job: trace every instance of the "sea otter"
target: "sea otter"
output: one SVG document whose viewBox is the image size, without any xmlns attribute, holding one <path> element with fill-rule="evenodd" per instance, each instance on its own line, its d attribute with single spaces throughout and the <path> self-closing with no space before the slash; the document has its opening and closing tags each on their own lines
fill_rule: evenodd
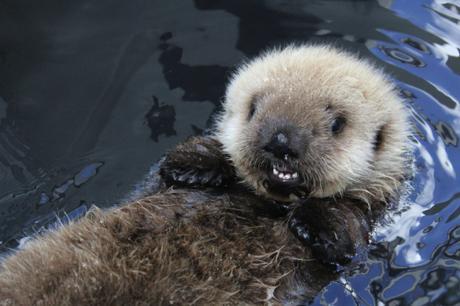
<svg viewBox="0 0 460 306">
<path fill-rule="evenodd" d="M 380 70 L 348 53 L 326 46 L 310 46 L 302 45 L 269 51 L 240 67 L 228 86 L 222 112 L 214 132 L 209 136 L 193 137 L 167 154 L 160 169 L 163 188 L 157 193 L 121 207 L 102 212 L 95 209 L 81 220 L 37 238 L 3 262 L 0 268 L 0 305 L 57 305 L 80 304 L 94 305 L 207 304 L 298 304 L 312 299 L 319 290 L 336 276 L 327 264 L 347 262 L 359 246 L 366 245 L 373 220 L 389 199 L 396 195 L 406 168 L 404 163 L 409 151 L 407 112 L 392 85 Z"/>
</svg>

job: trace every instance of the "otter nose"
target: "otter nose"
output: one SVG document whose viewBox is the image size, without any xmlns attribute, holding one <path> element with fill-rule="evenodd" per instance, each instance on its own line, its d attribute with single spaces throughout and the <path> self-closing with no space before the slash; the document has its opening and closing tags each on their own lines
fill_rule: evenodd
<svg viewBox="0 0 460 306">
<path fill-rule="evenodd" d="M 264 150 L 273 154 L 278 158 L 283 159 L 288 158 L 286 157 L 297 158 L 298 156 L 298 152 L 291 147 L 289 138 L 285 133 L 281 132 L 276 132 L 272 137 L 270 141 L 264 148 Z"/>
</svg>

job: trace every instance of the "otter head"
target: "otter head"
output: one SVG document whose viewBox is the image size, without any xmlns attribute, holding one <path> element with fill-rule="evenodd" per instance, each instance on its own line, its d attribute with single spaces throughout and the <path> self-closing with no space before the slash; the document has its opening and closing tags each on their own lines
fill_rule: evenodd
<svg viewBox="0 0 460 306">
<path fill-rule="evenodd" d="M 270 51 L 244 65 L 237 70 L 228 87 L 222 115 L 218 122 L 217 137 L 230 157 L 240 177 L 258 193 L 273 199 L 288 201 L 300 196 L 325 197 L 346 195 L 366 200 L 386 200 L 397 188 L 404 173 L 405 154 L 408 150 L 408 127 L 407 112 L 400 98 L 395 94 L 394 89 L 383 73 L 366 62 L 348 54 L 326 46 L 291 46 L 281 50 Z"/>
</svg>

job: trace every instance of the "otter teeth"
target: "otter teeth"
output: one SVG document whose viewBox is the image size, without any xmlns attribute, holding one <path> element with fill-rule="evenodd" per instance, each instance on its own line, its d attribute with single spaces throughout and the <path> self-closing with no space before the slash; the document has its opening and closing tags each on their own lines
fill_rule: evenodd
<svg viewBox="0 0 460 306">
<path fill-rule="evenodd" d="M 298 178 L 298 173 L 296 172 L 293 173 L 289 172 L 282 172 L 275 168 L 273 168 L 273 174 L 277 176 L 279 178 L 283 180 L 287 180 L 296 179 Z"/>
</svg>

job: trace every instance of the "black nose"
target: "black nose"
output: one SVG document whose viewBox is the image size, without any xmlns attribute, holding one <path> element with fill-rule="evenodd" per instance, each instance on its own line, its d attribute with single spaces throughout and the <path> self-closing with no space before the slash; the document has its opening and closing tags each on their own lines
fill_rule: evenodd
<svg viewBox="0 0 460 306">
<path fill-rule="evenodd" d="M 290 146 L 290 140 L 288 136 L 284 133 L 282 132 L 276 132 L 272 137 L 269 143 L 264 147 L 265 151 L 269 152 L 275 155 L 277 158 L 284 159 L 288 157 L 293 158 L 297 158 L 298 156 L 298 152 Z"/>
</svg>

